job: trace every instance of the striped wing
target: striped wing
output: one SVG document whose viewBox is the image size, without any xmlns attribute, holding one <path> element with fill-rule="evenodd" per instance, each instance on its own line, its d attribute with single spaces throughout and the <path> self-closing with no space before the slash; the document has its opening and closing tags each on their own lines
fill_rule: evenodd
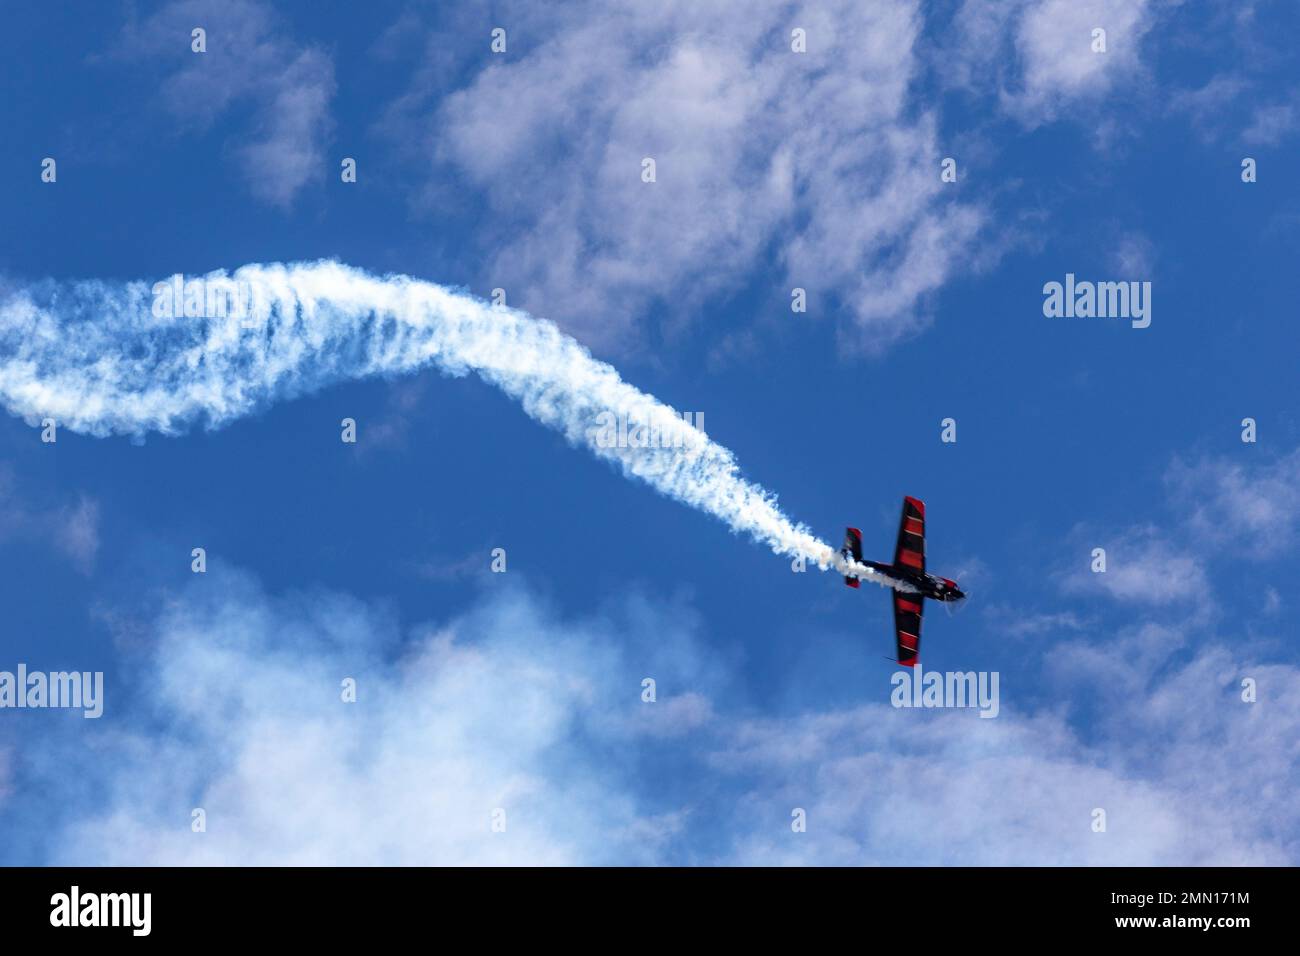
<svg viewBox="0 0 1300 956">
<path fill-rule="evenodd" d="M 918 658 L 922 616 L 924 599 L 918 594 L 906 593 L 895 590 L 893 594 L 893 602 L 896 636 L 897 662 L 906 666 L 914 666 Z"/>
<path fill-rule="evenodd" d="M 905 496 L 893 564 L 917 569 L 920 573 L 925 573 L 925 552 L 924 503 L 918 499 Z"/>
</svg>

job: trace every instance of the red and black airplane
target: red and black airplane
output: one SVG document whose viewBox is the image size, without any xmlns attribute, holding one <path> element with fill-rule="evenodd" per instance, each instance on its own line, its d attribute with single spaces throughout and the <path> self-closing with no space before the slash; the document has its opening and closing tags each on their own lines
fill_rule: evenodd
<svg viewBox="0 0 1300 956">
<path fill-rule="evenodd" d="M 918 658 L 923 603 L 925 598 L 947 603 L 963 600 L 966 596 L 954 581 L 927 573 L 925 554 L 925 504 L 914 497 L 905 496 L 893 563 L 887 564 L 862 560 L 862 532 L 854 527 L 847 528 L 841 555 L 911 586 L 915 592 L 893 590 L 892 595 L 896 633 L 897 663 L 907 666 L 914 666 Z M 857 578 L 845 576 L 847 586 L 858 588 L 860 583 Z"/>
</svg>

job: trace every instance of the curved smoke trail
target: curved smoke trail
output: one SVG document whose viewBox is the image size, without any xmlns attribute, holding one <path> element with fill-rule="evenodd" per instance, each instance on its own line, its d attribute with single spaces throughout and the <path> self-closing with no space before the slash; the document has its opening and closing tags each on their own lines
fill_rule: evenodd
<svg viewBox="0 0 1300 956">
<path fill-rule="evenodd" d="M 310 392 L 342 380 L 413 371 L 433 364 L 453 377 L 473 372 L 519 401 L 528 415 L 668 496 L 713 515 L 780 554 L 805 557 L 817 566 L 905 590 L 908 586 L 851 561 L 782 514 L 773 495 L 741 477 L 734 456 L 663 403 L 632 386 L 550 322 L 401 274 L 377 277 L 331 260 L 311 263 L 247 265 L 231 274 L 213 272 L 192 288 L 218 290 L 236 307 L 216 318 L 212 302 L 196 303 L 187 319 L 181 296 L 172 301 L 170 283 L 45 282 L 0 294 L 0 403 L 32 423 L 49 418 L 78 432 L 96 435 L 176 434 L 198 421 L 217 428 L 276 401 Z M 658 437 L 657 448 L 634 447 L 602 440 L 601 414 L 610 413 Z"/>
</svg>

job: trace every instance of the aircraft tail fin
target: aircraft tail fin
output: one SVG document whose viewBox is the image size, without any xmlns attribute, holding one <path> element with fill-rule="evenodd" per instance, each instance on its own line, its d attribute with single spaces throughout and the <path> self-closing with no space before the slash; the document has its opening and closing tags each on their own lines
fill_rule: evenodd
<svg viewBox="0 0 1300 956">
<path fill-rule="evenodd" d="M 862 556 L 861 531 L 855 528 L 849 527 L 846 531 L 841 553 L 846 559 L 850 559 L 861 564 Z M 844 581 L 847 586 L 857 588 L 861 585 L 857 578 L 845 576 Z"/>
</svg>

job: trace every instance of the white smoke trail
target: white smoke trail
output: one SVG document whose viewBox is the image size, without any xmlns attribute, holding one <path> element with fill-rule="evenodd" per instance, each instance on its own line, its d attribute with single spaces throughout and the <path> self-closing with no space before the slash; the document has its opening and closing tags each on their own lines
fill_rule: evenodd
<svg viewBox="0 0 1300 956">
<path fill-rule="evenodd" d="M 519 401 L 528 415 L 672 498 L 708 513 L 783 555 L 804 557 L 816 566 L 907 591 L 911 587 L 849 560 L 781 513 L 773 495 L 741 477 L 733 455 L 664 404 L 624 382 L 612 366 L 599 361 L 550 322 L 405 275 L 377 277 L 333 261 L 247 266 L 231 274 L 211 272 L 197 288 L 242 290 L 249 298 L 251 319 L 183 317 L 182 301 L 169 310 L 156 307 L 168 301 L 169 283 L 46 282 L 0 293 L 0 402 L 33 424 L 47 418 L 75 431 L 95 435 L 176 434 L 197 421 L 216 428 L 278 400 L 313 391 L 340 380 L 409 372 L 432 364 L 454 377 L 473 372 Z M 601 413 L 610 413 L 659 436 L 657 448 L 624 447 L 602 440 Z"/>
</svg>

